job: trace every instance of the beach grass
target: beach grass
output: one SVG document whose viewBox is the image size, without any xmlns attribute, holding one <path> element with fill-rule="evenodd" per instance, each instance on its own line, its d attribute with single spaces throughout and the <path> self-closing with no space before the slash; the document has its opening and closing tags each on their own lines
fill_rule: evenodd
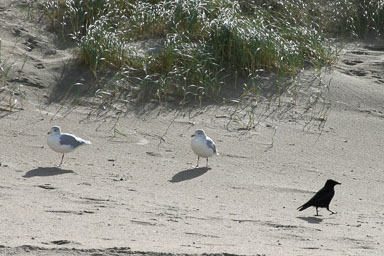
<svg viewBox="0 0 384 256">
<path fill-rule="evenodd" d="M 182 103 L 219 98 L 224 85 L 236 87 L 238 80 L 244 81 L 243 88 L 256 93 L 258 84 L 253 82 L 261 72 L 272 72 L 283 78 L 292 79 L 305 68 L 315 68 L 319 70 L 335 62 L 338 50 L 332 38 L 349 37 L 358 37 L 363 38 L 372 34 L 379 38 L 384 31 L 384 9 L 382 1 L 341 0 L 337 1 L 325 0 L 246 1 L 218 0 L 171 0 L 167 1 L 151 0 L 142 1 L 132 0 L 48 0 L 45 4 L 45 12 L 52 28 L 64 38 L 75 41 L 78 47 L 77 56 L 80 62 L 88 66 L 96 76 L 100 73 L 110 70 L 116 71 L 116 83 L 106 85 L 104 90 L 125 91 L 134 89 L 140 92 L 135 94 L 139 100 L 156 99 L 160 101 L 177 98 Z M 279 94 L 286 89 L 282 84 L 277 84 Z M 147 43 L 145 47 L 139 45 L 152 40 L 156 46 Z"/>
</svg>

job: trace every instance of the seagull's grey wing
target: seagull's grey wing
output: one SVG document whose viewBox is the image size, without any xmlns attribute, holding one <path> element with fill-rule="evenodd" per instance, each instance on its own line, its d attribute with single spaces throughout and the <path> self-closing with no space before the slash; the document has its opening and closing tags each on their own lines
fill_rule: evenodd
<svg viewBox="0 0 384 256">
<path fill-rule="evenodd" d="M 68 145 L 74 148 L 78 147 L 80 145 L 84 144 L 84 141 L 77 140 L 77 138 L 68 134 L 61 134 L 60 137 L 60 145 Z"/>
<path fill-rule="evenodd" d="M 216 152 L 216 147 L 214 143 L 211 139 L 207 139 L 206 142 L 207 142 L 207 146 L 212 149 L 215 154 Z"/>
</svg>

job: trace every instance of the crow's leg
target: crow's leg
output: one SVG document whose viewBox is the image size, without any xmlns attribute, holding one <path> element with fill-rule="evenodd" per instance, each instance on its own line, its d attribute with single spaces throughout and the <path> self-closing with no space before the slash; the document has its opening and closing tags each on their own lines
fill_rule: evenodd
<svg viewBox="0 0 384 256">
<path fill-rule="evenodd" d="M 336 214 L 336 212 L 334 212 L 329 209 L 329 207 L 327 207 L 327 210 L 332 213 L 331 214 L 331 215 L 334 214 Z"/>
</svg>

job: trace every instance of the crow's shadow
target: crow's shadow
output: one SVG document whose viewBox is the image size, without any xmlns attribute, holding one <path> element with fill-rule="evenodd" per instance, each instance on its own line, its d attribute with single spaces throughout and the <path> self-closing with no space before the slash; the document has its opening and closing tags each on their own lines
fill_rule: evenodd
<svg viewBox="0 0 384 256">
<path fill-rule="evenodd" d="M 181 171 L 173 176 L 170 182 L 175 183 L 176 183 L 192 179 L 196 178 L 204 174 L 209 170 L 212 168 L 202 167 L 200 168 L 194 168 L 188 169 Z"/>
<path fill-rule="evenodd" d="M 31 170 L 24 174 L 26 175 L 22 176 L 25 178 L 29 178 L 37 176 L 52 176 L 64 174 L 69 173 L 74 173 L 74 171 L 70 170 L 61 169 L 56 167 L 39 167 L 35 169 L 33 169 Z"/>
<path fill-rule="evenodd" d="M 323 220 L 323 219 L 315 217 L 297 217 L 297 218 L 308 222 L 309 223 L 314 224 L 318 224 L 322 222 Z"/>
</svg>

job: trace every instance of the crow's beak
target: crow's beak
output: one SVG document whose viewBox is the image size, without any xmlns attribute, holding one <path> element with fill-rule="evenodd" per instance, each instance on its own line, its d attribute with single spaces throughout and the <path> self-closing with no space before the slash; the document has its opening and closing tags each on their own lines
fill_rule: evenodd
<svg viewBox="0 0 384 256">
<path fill-rule="evenodd" d="M 341 185 L 341 183 L 337 182 L 336 185 Z"/>
<path fill-rule="evenodd" d="M 48 134 L 48 135 L 52 133 L 50 130 L 47 134 Z"/>
<path fill-rule="evenodd" d="M 191 137 L 195 137 L 194 133 L 192 136 L 191 134 Z"/>
</svg>

